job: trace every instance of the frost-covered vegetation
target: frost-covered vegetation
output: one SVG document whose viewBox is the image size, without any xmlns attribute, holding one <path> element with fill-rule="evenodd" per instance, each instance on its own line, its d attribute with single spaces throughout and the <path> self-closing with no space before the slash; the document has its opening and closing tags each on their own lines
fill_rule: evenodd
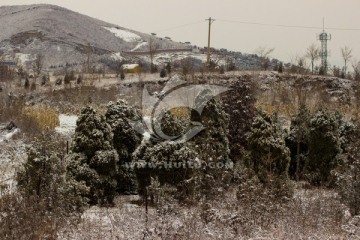
<svg viewBox="0 0 360 240">
<path fill-rule="evenodd" d="M 238 75 L 196 75 L 187 81 L 210 83 L 216 82 L 232 89 L 208 101 L 201 114 L 186 109 L 175 109 L 165 112 L 162 119 L 154 118 L 154 125 L 159 126 L 166 135 L 175 136 L 186 133 L 194 122 L 201 123 L 205 129 L 188 141 L 159 141 L 137 132 L 130 124 L 142 119 L 138 101 L 131 95 L 140 89 L 142 83 L 116 87 L 117 90 L 128 95 L 107 96 L 107 92 L 94 88 L 93 96 L 86 91 L 68 88 L 54 93 L 47 99 L 37 102 L 41 95 L 28 99 L 34 106 L 16 101 L 9 102 L 0 109 L 4 121 L 14 118 L 14 123 L 22 130 L 24 119 L 31 118 L 38 128 L 23 132 L 27 143 L 26 155 L 16 166 L 16 188 L 8 188 L 1 181 L 0 212 L 0 239 L 251 239 L 356 239 L 359 235 L 360 168 L 358 144 L 360 139 L 358 117 L 350 107 L 341 94 L 331 96 L 331 91 L 323 92 L 320 84 L 314 83 L 311 78 L 270 73 L 251 74 L 246 73 Z M 57 113 L 52 108 L 62 111 L 69 98 L 74 97 L 74 109 L 82 105 L 81 94 L 96 100 L 86 102 L 87 106 L 73 112 L 79 115 L 74 133 L 68 146 L 69 136 L 60 135 L 53 132 L 52 116 Z M 0 143 L 7 152 L 0 154 L 0 158 L 17 158 L 16 149 L 4 148 L 11 144 L 21 144 L 22 136 Z M 147 84 L 152 94 L 159 97 L 166 79 Z M 26 114 L 37 106 L 42 106 L 46 117 L 40 118 L 34 113 Z M 204 91 L 196 97 L 206 99 L 208 92 Z M 310 97 L 303 97 L 306 90 L 315 93 Z M 11 105 L 20 115 L 10 114 Z M 9 165 L 0 164 L 1 170 L 6 171 Z M 278 78 L 289 80 L 287 85 Z M 104 95 L 99 104 L 95 102 Z M 120 97 L 124 99 L 107 102 Z M 0 133 L 9 131 L 1 129 Z"/>
</svg>

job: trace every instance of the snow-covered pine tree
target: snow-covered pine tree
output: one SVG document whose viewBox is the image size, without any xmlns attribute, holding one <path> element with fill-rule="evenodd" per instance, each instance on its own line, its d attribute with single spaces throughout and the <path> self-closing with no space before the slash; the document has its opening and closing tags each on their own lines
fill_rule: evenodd
<svg viewBox="0 0 360 240">
<path fill-rule="evenodd" d="M 137 190 L 137 183 L 136 176 L 133 169 L 125 167 L 125 163 L 131 162 L 132 158 L 132 154 L 139 145 L 140 145 L 142 137 L 141 134 L 137 133 L 130 124 L 130 121 L 141 121 L 141 116 L 139 112 L 133 107 L 129 106 L 127 102 L 123 100 L 120 100 L 116 102 L 110 102 L 107 107 L 107 111 L 105 114 L 106 120 L 111 127 L 113 135 L 113 139 L 112 143 L 119 156 L 119 160 L 118 165 L 119 171 L 116 178 L 117 180 L 117 191 L 121 193 L 135 193 Z"/>
<path fill-rule="evenodd" d="M 198 159 L 203 162 L 205 166 L 199 174 L 198 179 L 199 190 L 208 198 L 214 197 L 227 187 L 232 177 L 232 162 L 229 157 L 230 151 L 229 147 L 228 132 L 229 121 L 228 116 L 224 110 L 220 99 L 214 97 L 210 89 L 204 89 L 197 97 L 195 101 L 195 108 L 198 109 L 203 105 L 205 105 L 200 116 L 197 112 L 192 112 L 191 120 L 194 121 L 199 122 L 203 125 L 204 129 L 190 141 L 198 155 Z"/>
<path fill-rule="evenodd" d="M 309 150 L 306 165 L 307 177 L 310 182 L 315 185 L 324 184 L 328 184 L 331 179 L 331 171 L 337 166 L 338 160 L 338 154 L 341 153 L 340 134 L 339 130 L 340 124 L 338 116 L 334 112 L 324 109 L 318 109 L 313 115 L 310 120 L 309 139 L 308 141 L 309 145 Z"/>
<path fill-rule="evenodd" d="M 78 220 L 87 206 L 87 199 L 83 197 L 89 191 L 84 182 L 80 182 L 73 178 L 66 170 L 67 161 L 64 159 L 65 145 L 59 140 L 59 136 L 49 134 L 38 136 L 27 149 L 27 158 L 20 171 L 17 176 L 18 188 L 10 192 L 2 192 L 0 200 L 0 239 L 32 239 L 53 238 L 62 230 Z"/>
<path fill-rule="evenodd" d="M 105 117 L 99 114 L 91 107 L 84 107 L 81 111 L 75 131 L 74 141 L 72 149 L 72 153 L 69 159 L 68 170 L 79 181 L 85 181 L 86 185 L 90 188 L 90 194 L 88 195 L 91 204 L 112 204 L 116 191 L 117 182 L 116 177 L 118 173 L 118 155 L 116 151 L 113 147 L 113 136 L 110 125 L 106 121 Z"/>
<path fill-rule="evenodd" d="M 304 168 L 307 155 L 308 151 L 308 144 L 309 130 L 310 120 L 311 116 L 309 111 L 305 105 L 300 105 L 297 115 L 296 115 L 291 119 L 291 123 L 289 131 L 286 137 L 286 144 L 289 148 L 291 153 L 291 160 L 289 168 L 289 175 L 294 179 L 298 180 L 302 179 L 304 172 Z"/>
<path fill-rule="evenodd" d="M 355 135 L 357 139 L 348 146 L 346 153 L 342 154 L 341 158 L 341 162 L 338 166 L 333 173 L 336 179 L 336 188 L 340 196 L 344 202 L 349 208 L 350 212 L 353 216 L 360 214 L 360 148 L 359 150 L 360 138 L 358 129 Z"/>
<path fill-rule="evenodd" d="M 276 122 L 276 118 L 268 115 L 264 111 L 259 111 L 253 122 L 251 130 L 248 136 L 249 152 L 247 163 L 248 167 L 254 170 L 260 181 L 266 185 L 270 186 L 274 183 L 280 186 L 287 186 L 287 184 L 282 184 L 288 182 L 288 172 L 290 160 L 290 152 L 285 143 L 283 133 Z"/>
<path fill-rule="evenodd" d="M 228 134 L 230 149 L 230 157 L 232 161 L 236 162 L 243 159 L 243 152 L 247 147 L 247 134 L 250 130 L 252 121 L 256 113 L 255 103 L 254 88 L 253 84 L 249 81 L 245 80 L 239 78 L 233 81 L 230 86 L 230 90 L 225 93 L 223 97 L 224 108 L 229 117 L 229 134 Z"/>
<path fill-rule="evenodd" d="M 153 139 L 144 140 L 134 153 L 133 158 L 137 165 L 135 169 L 139 185 L 139 191 L 143 196 L 145 193 L 146 187 L 150 185 L 152 177 L 158 179 L 161 185 L 169 184 L 178 188 L 178 194 L 177 198 L 182 198 L 189 190 L 186 186 L 185 182 L 191 178 L 194 168 L 187 166 L 196 160 L 197 155 L 187 142 L 182 142 L 166 141 L 158 142 Z M 154 125 L 162 131 L 166 136 L 178 136 L 184 133 L 188 126 L 188 119 L 182 114 L 176 114 L 176 110 L 172 111 L 168 111 L 163 114 L 161 118 L 155 119 Z M 144 167 L 138 167 L 145 164 Z"/>
</svg>

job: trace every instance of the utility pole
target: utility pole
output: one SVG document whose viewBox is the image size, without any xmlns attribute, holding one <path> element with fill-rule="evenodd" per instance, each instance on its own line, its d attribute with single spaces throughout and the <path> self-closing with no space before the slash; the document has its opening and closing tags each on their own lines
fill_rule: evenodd
<svg viewBox="0 0 360 240">
<path fill-rule="evenodd" d="M 210 44 L 211 28 L 211 24 L 216 20 L 211 18 L 211 17 L 208 17 L 210 18 L 205 20 L 209 21 L 208 34 L 208 41 L 207 56 L 207 65 L 210 66 Z"/>
</svg>

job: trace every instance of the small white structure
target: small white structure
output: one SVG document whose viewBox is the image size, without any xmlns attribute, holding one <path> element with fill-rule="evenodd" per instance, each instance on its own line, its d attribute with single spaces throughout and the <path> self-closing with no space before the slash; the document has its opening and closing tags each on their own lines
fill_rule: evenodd
<svg viewBox="0 0 360 240">
<path fill-rule="evenodd" d="M 139 64 L 124 64 L 123 66 L 122 64 L 122 69 L 126 71 L 128 73 L 139 73 L 141 70 Z"/>
<path fill-rule="evenodd" d="M 193 49 L 192 47 L 192 52 L 195 53 L 199 53 L 200 52 L 199 48 L 195 47 Z"/>
</svg>

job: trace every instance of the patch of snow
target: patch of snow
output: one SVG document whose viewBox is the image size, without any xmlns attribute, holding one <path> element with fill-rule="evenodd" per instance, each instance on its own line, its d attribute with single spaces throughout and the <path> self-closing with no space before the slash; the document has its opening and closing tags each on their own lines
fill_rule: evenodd
<svg viewBox="0 0 360 240">
<path fill-rule="evenodd" d="M 114 53 L 110 55 L 112 56 L 110 56 L 112 59 L 121 61 L 125 59 L 121 56 L 121 53 L 117 52 L 119 53 Z"/>
<path fill-rule="evenodd" d="M 171 61 L 175 62 L 176 61 L 180 61 L 186 58 L 191 57 L 199 60 L 203 62 L 203 63 L 207 61 L 207 55 L 205 54 L 196 54 L 189 52 L 178 52 L 174 53 L 160 53 L 155 55 L 153 60 L 154 64 L 160 65 Z M 213 57 L 213 59 L 221 65 L 222 65 L 226 64 L 224 60 Z M 149 62 L 151 61 L 149 56 L 141 56 L 141 58 L 145 61 Z"/>
<path fill-rule="evenodd" d="M 12 131 L 3 135 L 4 136 L 0 136 L 0 142 L 3 142 L 9 140 L 15 135 L 20 132 L 20 129 L 17 128 Z"/>
<path fill-rule="evenodd" d="M 26 158 L 26 144 L 19 140 L 12 141 L 8 141 L 0 142 L 0 173 L 1 171 L 0 178 L 0 185 L 4 186 L 8 190 L 11 192 L 16 189 L 17 181 L 16 183 L 15 177 L 18 170 Z M 18 131 L 19 133 L 20 129 L 13 129 Z M 1 191 L 0 196 L 1 198 Z"/>
<path fill-rule="evenodd" d="M 148 132 L 144 132 L 143 137 L 144 140 L 150 140 L 151 136 L 152 135 Z"/>
<path fill-rule="evenodd" d="M 205 54 L 196 54 L 191 57 L 201 60 L 202 62 L 206 62 L 207 60 L 207 55 Z"/>
<path fill-rule="evenodd" d="M 107 30 L 115 34 L 115 36 L 122 39 L 127 42 L 141 41 L 143 39 L 138 35 L 136 34 L 126 30 L 119 29 L 112 27 L 103 27 Z"/>
<path fill-rule="evenodd" d="M 10 139 L 15 135 L 20 132 L 20 129 L 16 128 L 15 130 L 9 133 L 8 132 L 5 136 L 5 139 L 8 140 Z"/>
<path fill-rule="evenodd" d="M 22 65 L 26 63 L 26 62 L 31 60 L 31 55 L 29 54 L 17 53 L 16 52 L 15 57 L 19 59 L 20 63 L 21 65 L 22 63 Z"/>
<path fill-rule="evenodd" d="M 129 51 L 135 51 L 142 47 L 147 45 L 149 43 L 145 42 L 141 42 L 143 43 L 139 43 L 136 47 Z"/>
<path fill-rule="evenodd" d="M 76 123 L 78 118 L 78 116 L 74 115 L 70 115 L 60 114 L 59 116 L 60 126 L 55 128 L 55 131 L 62 134 L 69 134 L 74 133 L 76 127 Z"/>
</svg>

